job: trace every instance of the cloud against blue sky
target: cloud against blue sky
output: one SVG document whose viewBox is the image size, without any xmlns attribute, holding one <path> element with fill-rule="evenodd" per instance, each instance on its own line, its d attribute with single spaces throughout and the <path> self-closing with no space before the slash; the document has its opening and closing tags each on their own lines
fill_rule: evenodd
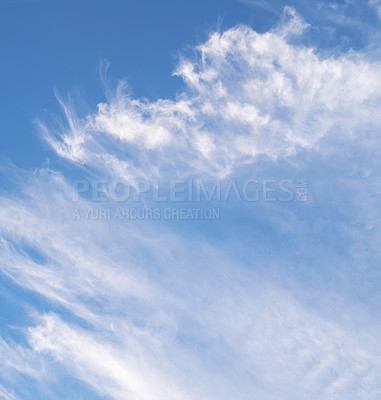
<svg viewBox="0 0 381 400">
<path fill-rule="evenodd" d="M 172 96 L 138 95 L 127 78 L 113 83 L 114 60 L 100 59 L 100 77 L 105 93 L 96 106 L 57 87 L 54 93 L 62 114 L 58 117 L 55 109 L 33 117 L 39 145 L 51 161 L 22 168 L 10 160 L 1 161 L 0 232 L 0 317 L 0 399 L 130 399 L 137 400 L 252 399 L 377 399 L 381 396 L 380 249 L 380 151 L 381 59 L 378 48 L 379 2 L 300 3 L 242 1 L 226 3 L 237 17 L 232 26 L 208 26 L 208 37 L 179 51 L 171 80 L 182 80 Z M 218 210 L 216 219 L 201 218 L 194 210 Z M 115 196 L 118 188 L 132 190 L 133 199 Z M 192 190 L 202 181 L 204 197 L 195 199 Z M 232 196 L 205 195 L 221 187 Z M 191 210 L 192 218 L 179 218 L 180 209 Z M 145 210 L 141 218 L 131 218 L 133 209 Z M 16 146 L 4 131 L 4 146 Z M 247 187 L 264 191 L 254 199 Z M 131 73 L 139 75 L 138 67 L 131 59 Z M 256 16 L 251 22 L 237 9 Z M 27 145 L 29 138 L 18 144 L 21 153 Z M 208 2 L 206 13 L 213 13 L 213 2 Z M 368 16 L 368 29 L 360 16 Z"/>
</svg>

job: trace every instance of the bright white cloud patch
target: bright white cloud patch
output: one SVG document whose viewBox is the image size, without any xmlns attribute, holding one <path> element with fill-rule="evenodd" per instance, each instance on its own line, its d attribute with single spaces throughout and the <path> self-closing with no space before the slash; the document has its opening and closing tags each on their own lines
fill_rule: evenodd
<svg viewBox="0 0 381 400">
<path fill-rule="evenodd" d="M 46 131 L 46 138 L 60 155 L 74 161 L 109 171 L 130 181 L 142 177 L 152 178 L 173 172 L 173 167 L 182 175 L 202 173 L 224 176 L 236 166 L 252 162 L 259 154 L 274 158 L 286 157 L 300 150 L 314 148 L 321 138 L 331 135 L 341 135 L 350 139 L 354 134 L 378 126 L 380 122 L 380 61 L 371 59 L 365 54 L 351 52 L 326 58 L 319 54 L 315 49 L 293 44 L 293 36 L 302 34 L 309 27 L 292 9 L 286 8 L 284 25 L 264 34 L 259 34 L 244 25 L 224 32 L 212 34 L 208 41 L 198 47 L 196 60 L 183 59 L 175 71 L 187 83 L 187 89 L 174 100 L 159 100 L 155 102 L 131 98 L 124 90 L 123 82 L 109 103 L 100 103 L 98 112 L 83 119 L 76 119 L 74 111 L 63 105 L 69 124 L 69 131 L 56 137 Z M 126 151 L 134 156 L 129 159 L 125 155 Z"/>
<path fill-rule="evenodd" d="M 17 344 L 0 339 L 0 356 L 8 361 L 0 369 L 7 382 L 23 375 L 47 385 L 67 375 L 78 379 L 98 395 L 113 399 L 150 400 L 243 399 L 355 399 L 377 400 L 381 394 L 380 321 L 344 292 L 355 273 L 370 286 L 379 276 L 362 277 L 372 269 L 366 263 L 379 257 L 377 249 L 364 246 L 358 260 L 350 260 L 342 242 L 334 253 L 325 234 L 356 237 L 356 244 L 365 242 L 370 228 L 379 239 L 381 235 L 372 221 L 377 209 L 370 196 L 379 193 L 375 174 L 378 157 L 371 150 L 380 124 L 381 62 L 357 52 L 325 57 L 315 50 L 294 42 L 309 27 L 291 8 L 286 8 L 284 22 L 272 31 L 260 35 L 244 25 L 212 36 L 197 48 L 196 60 L 182 59 L 174 73 L 184 79 L 187 88 L 175 99 L 152 102 L 127 96 L 122 83 L 111 100 L 98 106 L 98 111 L 80 120 L 73 109 L 62 103 L 68 123 L 66 132 L 54 132 L 42 125 L 45 137 L 61 157 L 96 171 L 100 177 L 116 177 L 133 183 L 139 178 L 239 175 L 238 167 L 260 165 L 260 155 L 275 161 L 266 173 L 279 173 L 285 159 L 297 164 L 305 162 L 325 189 L 326 181 L 335 180 L 325 208 L 296 210 L 271 204 L 260 205 L 255 222 L 250 211 L 237 226 L 219 225 L 227 236 L 234 227 L 244 242 L 247 225 L 256 223 L 259 232 L 269 230 L 268 236 L 257 235 L 245 249 L 245 244 L 194 237 L 172 225 L 150 221 L 74 220 L 75 208 L 85 209 L 95 205 L 83 198 L 73 203 L 73 189 L 63 174 L 45 169 L 28 172 L 11 170 L 22 183 L 19 194 L 0 198 L 0 251 L 2 272 L 16 285 L 40 297 L 54 310 L 28 309 L 33 323 L 22 328 L 28 344 Z M 343 166 L 345 178 L 351 174 L 371 177 L 368 186 L 360 178 L 354 185 L 369 190 L 368 207 L 351 216 L 335 197 L 345 198 L 341 174 L 332 175 L 333 140 L 351 149 L 361 142 L 372 160 L 367 171 L 361 166 Z M 312 273 L 304 288 L 298 288 L 292 275 L 299 268 Z M 344 282 L 340 293 L 329 293 L 330 279 Z M 284 259 L 273 255 L 272 251 L 291 244 Z M 330 207 L 337 207 L 344 217 L 338 222 L 333 219 Z M 0 385 L 0 398 L 17 399 Z M 323 162 L 318 151 L 328 145 L 330 153 Z M 323 306 L 327 296 L 332 300 L 332 315 Z M 313 154 L 312 161 L 302 158 L 307 149 Z M 349 203 L 357 207 L 361 199 L 352 197 Z M 304 215 L 314 211 L 318 217 Z M 362 230 L 364 220 L 369 228 Z"/>
</svg>

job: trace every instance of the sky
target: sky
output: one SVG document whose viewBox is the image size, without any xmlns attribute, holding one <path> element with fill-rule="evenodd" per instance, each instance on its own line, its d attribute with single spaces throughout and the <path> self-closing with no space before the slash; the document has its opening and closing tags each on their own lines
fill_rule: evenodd
<svg viewBox="0 0 381 400">
<path fill-rule="evenodd" d="M 210 400 L 215 399 L 308 400 L 378 400 L 381 396 L 380 198 L 381 56 L 379 47 L 381 28 L 381 2 L 377 0 L 342 1 L 172 0 L 79 0 L 0 0 L 0 135 L 0 399 Z"/>
</svg>

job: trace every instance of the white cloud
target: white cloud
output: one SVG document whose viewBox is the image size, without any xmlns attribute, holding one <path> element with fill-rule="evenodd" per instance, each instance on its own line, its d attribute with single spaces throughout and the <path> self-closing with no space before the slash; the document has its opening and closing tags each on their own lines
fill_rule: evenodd
<svg viewBox="0 0 381 400">
<path fill-rule="evenodd" d="M 376 400 L 379 396 L 380 379 L 376 373 L 381 367 L 377 318 L 364 313 L 363 330 L 324 313 L 323 309 L 304 302 L 299 290 L 286 290 L 270 273 L 279 275 L 293 263 L 304 262 L 307 270 L 312 260 L 301 259 L 302 251 L 307 242 L 324 242 L 318 227 L 328 219 L 322 211 L 313 228 L 305 228 L 311 221 L 288 210 L 262 205 L 260 211 L 276 220 L 278 229 L 303 238 L 288 259 L 272 258 L 267 247 L 253 239 L 253 249 L 242 257 L 242 246 L 224 243 L 211 245 L 201 238 L 184 238 L 165 226 L 147 221 L 129 224 L 112 221 L 73 220 L 74 209 L 95 206 L 83 199 L 73 203 L 73 189 L 61 174 L 47 170 L 19 173 L 25 180 L 19 195 L 0 198 L 1 270 L 18 285 L 39 294 L 56 307 L 55 314 L 33 315 L 36 322 L 27 332 L 29 347 L 0 341 L 0 354 L 9 367 L 36 379 L 49 380 L 46 376 L 35 377 L 42 359 L 48 366 L 65 365 L 67 371 L 92 387 L 96 393 L 115 399 L 253 399 L 348 399 L 351 395 L 361 399 Z M 293 38 L 309 28 L 294 11 L 288 8 L 282 26 L 261 35 L 244 25 L 214 35 L 197 48 L 198 59 L 182 59 L 175 73 L 183 78 L 188 88 L 175 99 L 151 102 L 126 96 L 122 84 L 109 103 L 100 104 L 97 112 L 82 119 L 77 117 L 74 109 L 61 102 L 69 125 L 61 136 L 42 125 L 45 137 L 59 155 L 77 164 L 95 169 L 101 177 L 116 176 L 133 183 L 138 177 L 161 178 L 174 174 L 182 175 L 223 176 L 261 156 L 279 160 L 296 154 L 308 150 L 336 152 L 331 142 L 338 137 L 356 147 L 365 134 L 377 139 L 373 128 L 380 126 L 380 62 L 365 54 L 352 52 L 325 58 L 314 49 L 293 44 Z M 336 306 L 352 322 L 358 309 L 349 300 L 345 307 Z M 372 211 L 360 210 L 361 220 L 371 224 L 376 206 L 369 200 Z M 368 237 L 350 225 L 348 229 L 364 241 Z M 341 272 L 326 255 L 322 262 L 328 261 Z M 325 291 L 318 287 L 317 293 L 324 297 Z"/>
<path fill-rule="evenodd" d="M 379 18 L 381 18 L 381 1 L 379 0 L 369 0 L 371 6 L 375 8 L 378 14 Z"/>
<path fill-rule="evenodd" d="M 298 301 L 295 296 L 253 269 L 257 262 L 263 271 L 273 260 L 262 257 L 260 248 L 249 269 L 227 249 L 213 248 L 199 240 L 179 238 L 163 228 L 150 223 L 131 226 L 108 221 L 76 221 L 69 217 L 78 203 L 71 203 L 70 187 L 59 174 L 35 174 L 17 201 L 2 199 L 0 229 L 7 242 L 3 241 L 2 270 L 20 285 L 42 295 L 50 301 L 64 307 L 86 321 L 86 329 L 52 314 L 36 317 L 36 325 L 28 330 L 29 343 L 33 350 L 3 342 L 3 349 L 31 355 L 14 363 L 21 373 L 38 370 L 38 363 L 42 360 L 48 365 L 63 364 L 68 372 L 89 385 L 98 393 L 113 399 L 131 398 L 144 400 L 159 399 L 206 399 L 239 397 L 246 400 L 254 395 L 269 399 L 294 398 L 295 394 L 312 399 L 343 399 L 355 393 L 358 398 L 377 399 L 380 382 L 375 372 L 381 367 L 377 335 L 343 325 L 322 315 L 320 311 Z M 285 216 L 278 223 L 296 223 Z M 85 208 L 91 205 L 83 199 L 78 205 Z M 348 303 L 344 312 L 355 312 Z M 15 358 L 3 353 L 6 360 Z M 366 320 L 371 327 L 376 321 Z"/>
<path fill-rule="evenodd" d="M 15 245 L 25 243 L 43 253 L 48 261 L 31 261 L 21 250 L 3 258 L 3 271 L 12 276 L 16 282 L 71 310 L 91 325 L 85 330 L 52 315 L 44 316 L 37 320 L 37 326 L 29 330 L 30 344 L 40 357 L 47 356 L 45 362 L 51 364 L 50 356 L 98 392 L 113 399 L 167 399 L 230 398 L 235 395 L 245 399 L 255 394 L 268 399 L 293 398 L 296 393 L 312 399 L 344 398 L 355 393 L 358 398 L 377 399 L 379 382 L 375 373 L 380 367 L 380 357 L 374 336 L 354 331 L 324 317 L 295 300 L 292 295 L 254 272 L 250 272 L 221 249 L 209 249 L 202 242 L 182 240 L 150 226 L 150 237 L 142 238 L 147 232 L 134 224 L 134 234 L 125 226 L 112 225 L 118 234 L 111 234 L 106 223 L 92 222 L 73 235 L 75 222 L 67 218 L 72 204 L 58 203 L 53 216 L 47 209 L 51 200 L 41 197 L 42 192 L 36 185 L 34 194 L 43 211 L 33 209 L 31 198 L 26 205 L 2 207 L 8 217 L 4 224 L 11 227 L 10 220 L 21 221 L 14 225 L 17 235 L 5 232 Z M 134 270 L 130 265 L 137 265 L 148 274 L 143 295 L 131 291 L 128 277 Z M 62 227 L 56 235 L 51 231 L 60 218 L 72 227 Z M 24 359 L 19 365 L 33 365 L 37 361 Z M 34 215 L 20 217 L 20 208 Z M 103 247 L 108 249 L 111 257 L 105 258 Z M 64 183 L 53 179 L 56 189 Z M 38 226 L 31 225 L 31 220 L 40 220 Z M 120 240 L 113 249 L 111 241 Z M 98 262 L 103 271 L 98 275 Z M 79 254 L 86 250 L 85 259 Z M 258 258 L 261 264 L 269 261 Z"/>
<path fill-rule="evenodd" d="M 293 35 L 301 35 L 308 26 L 294 10 L 286 7 L 284 24 L 269 32 L 260 35 L 248 27 L 240 26 L 221 33 L 213 33 L 208 40 L 197 48 L 198 55 L 195 60 L 182 59 L 174 73 L 183 78 L 188 87 L 173 100 L 159 100 L 155 102 L 133 98 L 124 92 L 124 83 L 120 85 L 114 97 L 107 103 L 100 104 L 97 112 L 82 119 L 77 118 L 74 111 L 62 103 L 68 122 L 68 132 L 58 136 L 45 128 L 45 136 L 59 155 L 79 163 L 121 175 L 130 182 L 139 177 L 161 177 L 175 168 L 181 176 L 199 173 L 224 176 L 238 166 L 252 162 L 259 154 L 273 158 L 286 157 L 304 149 L 316 148 L 320 139 L 332 135 L 346 136 L 349 141 L 353 133 L 375 127 L 380 121 L 379 113 L 381 80 L 379 73 L 380 61 L 372 59 L 366 54 L 352 52 L 324 57 L 314 49 L 291 43 Z M 134 157 L 125 156 L 132 153 Z"/>
<path fill-rule="evenodd" d="M 7 391 L 1 384 L 0 387 L 0 398 L 4 400 L 17 400 L 18 398 L 19 397 L 15 396 Z"/>
<path fill-rule="evenodd" d="M 53 315 L 43 317 L 42 325 L 30 330 L 30 339 L 33 347 L 37 352 L 48 351 L 59 361 L 65 363 L 80 378 L 92 386 L 100 393 L 109 396 L 114 399 L 121 399 L 130 398 L 135 400 L 162 399 L 175 399 L 184 400 L 189 398 L 186 394 L 175 387 L 173 379 L 169 380 L 167 376 L 161 376 L 160 366 L 156 365 L 154 359 L 150 360 L 147 352 L 143 352 L 141 348 L 141 342 L 144 342 L 144 337 L 139 338 L 133 337 L 126 329 L 124 341 L 126 345 L 124 349 L 108 343 L 106 338 L 102 338 L 100 343 L 88 333 L 71 327 L 64 323 Z"/>
</svg>

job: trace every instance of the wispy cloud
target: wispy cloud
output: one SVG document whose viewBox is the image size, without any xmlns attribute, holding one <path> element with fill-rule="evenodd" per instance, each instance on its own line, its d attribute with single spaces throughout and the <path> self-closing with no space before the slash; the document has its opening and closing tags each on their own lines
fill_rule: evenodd
<svg viewBox="0 0 381 400">
<path fill-rule="evenodd" d="M 35 324 L 21 327 L 26 339 L 17 343 L 9 338 L 0 340 L 0 357 L 7 360 L 0 370 L 5 383 L 13 381 L 5 369 L 51 386 L 65 374 L 75 377 L 98 395 L 114 399 L 285 399 L 346 399 L 352 397 L 375 400 L 380 396 L 380 321 L 373 312 L 378 303 L 374 290 L 368 290 L 367 303 L 347 293 L 350 287 L 381 282 L 374 270 L 380 255 L 376 245 L 381 236 L 375 221 L 379 208 L 374 200 L 380 187 L 377 177 L 379 112 L 381 91 L 380 60 L 366 52 L 353 51 L 328 56 L 297 41 L 310 27 L 292 8 L 286 8 L 281 25 L 261 35 L 245 25 L 214 34 L 196 49 L 196 59 L 182 58 L 175 72 L 187 85 L 175 100 L 163 99 L 154 102 L 129 96 L 122 82 L 113 96 L 94 113 L 80 119 L 72 106 L 59 99 L 68 124 L 61 133 L 41 123 L 42 134 L 59 156 L 105 179 L 117 178 L 134 184 L 138 178 L 161 179 L 172 177 L 241 177 L 251 171 L 279 175 L 287 168 L 293 176 L 303 170 L 315 183 L 311 201 L 301 208 L 278 204 L 262 204 L 239 215 L 244 222 L 217 225 L 229 239 L 238 232 L 238 240 L 223 240 L 159 221 L 75 220 L 75 209 L 95 206 L 83 197 L 74 203 L 75 192 L 66 174 L 45 168 L 25 172 L 9 166 L 18 191 L 0 197 L 1 269 L 5 277 L 24 289 L 38 295 L 45 307 L 36 304 L 27 310 Z M 0 385 L 0 397 L 16 399 Z M 118 204 L 96 205 L 116 208 Z"/>
<path fill-rule="evenodd" d="M 18 398 L 7 391 L 4 387 L 0 385 L 0 398 L 4 400 L 17 400 Z"/>
<path fill-rule="evenodd" d="M 133 98 L 124 92 L 124 83 L 120 84 L 114 98 L 108 103 L 99 104 L 98 112 L 83 119 L 77 118 L 74 111 L 61 102 L 68 121 L 68 131 L 57 135 L 44 126 L 45 137 L 59 155 L 78 163 L 108 171 L 129 181 L 142 177 L 153 178 L 176 171 L 180 174 L 200 173 L 223 176 L 231 172 L 235 167 L 252 162 L 257 156 L 264 155 L 274 158 L 286 157 L 304 149 L 315 148 L 321 138 L 331 135 L 346 135 L 350 141 L 352 132 L 371 128 L 379 124 L 378 109 L 380 102 L 380 61 L 372 59 L 366 54 L 351 52 L 326 58 L 311 48 L 292 44 L 292 35 L 300 35 L 308 26 L 292 8 L 286 8 L 285 22 L 277 28 L 264 34 L 259 34 L 247 27 L 237 27 L 220 34 L 212 34 L 208 41 L 197 48 L 198 55 L 195 60 L 183 59 L 174 73 L 183 78 L 188 87 L 176 100 L 160 100 L 153 102 Z M 172 157 L 168 161 L 168 151 Z"/>
<path fill-rule="evenodd" d="M 369 0 L 371 6 L 375 8 L 376 9 L 379 16 L 381 19 L 381 2 L 378 0 Z"/>
<path fill-rule="evenodd" d="M 265 269 L 279 271 L 284 267 L 275 260 L 260 255 L 261 249 L 254 250 L 254 258 L 248 263 L 233 255 L 237 250 L 212 247 L 202 241 L 181 239 L 162 226 L 117 224 L 113 221 L 89 221 L 83 224 L 72 219 L 73 204 L 64 197 L 72 190 L 62 177 L 56 174 L 36 175 L 27 188 L 27 201 L 3 201 L 1 230 L 9 244 L 3 243 L 3 271 L 20 285 L 69 310 L 80 318 L 81 324 L 71 317 L 49 314 L 36 317 L 36 326 L 28 329 L 29 346 L 15 350 L 4 343 L 4 350 L 25 354 L 15 364 L 21 373 L 26 373 L 25 368 L 37 371 L 38 360 L 62 364 L 101 395 L 117 399 L 129 397 L 140 399 L 165 398 L 214 398 L 218 396 L 249 398 L 254 394 L 270 399 L 298 395 L 314 398 L 342 397 L 354 392 L 361 398 L 377 398 L 379 383 L 376 371 L 381 367 L 376 336 L 341 324 L 314 307 L 300 302 L 298 291 L 290 292 L 261 272 Z M 350 314 L 357 311 L 352 305 L 337 308 Z M 277 223 L 289 223 L 284 215 Z M 4 353 L 4 358 L 11 361 L 14 357 Z M 366 320 L 369 327 L 376 321 Z M 55 195 L 45 198 L 47 192 Z M 34 354 L 27 359 L 25 353 Z M 62 228 L 56 228 L 59 220 Z"/>
</svg>

